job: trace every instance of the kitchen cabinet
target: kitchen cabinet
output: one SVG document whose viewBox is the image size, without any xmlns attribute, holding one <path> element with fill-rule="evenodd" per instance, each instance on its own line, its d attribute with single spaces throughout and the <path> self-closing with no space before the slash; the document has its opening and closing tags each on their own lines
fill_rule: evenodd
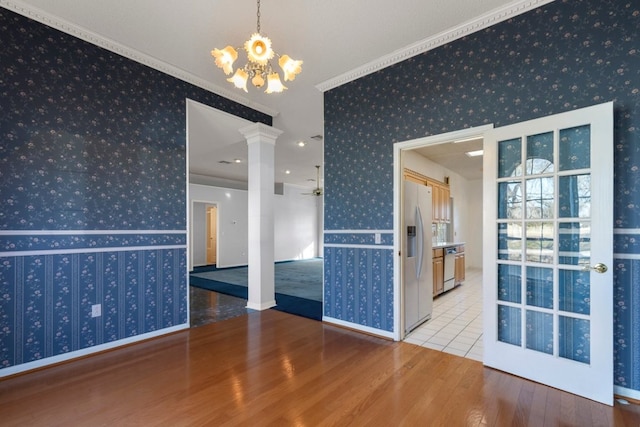
<svg viewBox="0 0 640 427">
<path fill-rule="evenodd" d="M 432 222 L 436 223 L 443 222 L 450 222 L 451 218 L 450 211 L 450 192 L 449 187 L 445 184 L 437 182 L 429 179 L 426 184 L 433 188 L 432 195 L 433 193 L 432 211 Z"/>
<path fill-rule="evenodd" d="M 433 252 L 433 295 L 435 296 L 440 294 L 444 292 L 444 264 L 443 249 L 434 249 Z"/>
<path fill-rule="evenodd" d="M 465 260 L 464 245 L 457 246 L 458 247 L 455 259 L 454 281 L 456 286 L 464 282 L 465 278 Z"/>
<path fill-rule="evenodd" d="M 442 189 L 439 185 L 434 185 L 431 183 L 433 197 L 432 206 L 433 213 L 432 214 L 432 222 L 437 223 L 442 221 L 442 202 L 443 194 Z"/>
<path fill-rule="evenodd" d="M 442 194 L 441 205 L 442 213 L 441 215 L 443 222 L 451 223 L 450 194 L 450 190 L 448 185 L 442 187 Z"/>
</svg>

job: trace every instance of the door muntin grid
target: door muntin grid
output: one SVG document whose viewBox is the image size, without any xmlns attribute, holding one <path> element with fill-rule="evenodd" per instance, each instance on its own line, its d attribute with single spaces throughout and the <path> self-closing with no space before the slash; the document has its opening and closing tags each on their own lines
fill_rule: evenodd
<svg viewBox="0 0 640 427">
<path fill-rule="evenodd" d="M 498 141 L 497 222 L 498 340 L 521 348 L 583 363 L 590 363 L 590 273 L 581 270 L 590 263 L 591 197 L 590 160 L 590 125 L 584 125 Z"/>
</svg>

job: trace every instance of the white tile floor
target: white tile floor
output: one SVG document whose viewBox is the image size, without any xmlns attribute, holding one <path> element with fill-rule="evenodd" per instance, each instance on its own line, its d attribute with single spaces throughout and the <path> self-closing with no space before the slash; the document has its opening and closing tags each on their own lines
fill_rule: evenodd
<svg viewBox="0 0 640 427">
<path fill-rule="evenodd" d="M 476 360 L 482 361 L 483 350 L 482 337 L 482 271 L 478 269 L 467 269 L 465 273 L 465 282 L 461 285 L 434 299 L 432 318 L 410 333 L 405 340 L 406 342 Z"/>
</svg>

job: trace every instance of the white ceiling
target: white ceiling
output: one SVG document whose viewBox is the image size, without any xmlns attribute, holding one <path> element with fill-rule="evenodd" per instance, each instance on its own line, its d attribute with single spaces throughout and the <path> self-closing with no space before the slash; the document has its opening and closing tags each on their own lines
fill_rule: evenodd
<svg viewBox="0 0 640 427">
<path fill-rule="evenodd" d="M 441 165 L 448 169 L 457 173 L 468 180 L 473 180 L 482 179 L 483 175 L 483 156 L 473 157 L 469 157 L 466 153 L 483 149 L 483 138 L 475 139 L 457 143 L 451 142 L 428 146 L 415 149 L 416 152 L 436 163 Z"/>
<path fill-rule="evenodd" d="M 235 89 L 213 62 L 210 51 L 227 45 L 240 46 L 256 29 L 256 3 L 252 0 L 118 0 L 89 1 L 85 0 L 0 0 L 0 4 L 18 9 L 24 6 L 56 21 L 134 51 L 176 70 L 223 95 L 228 93 L 240 102 L 277 115 L 273 125 L 283 131 L 276 144 L 276 181 L 315 188 L 316 164 L 322 164 L 322 143 L 311 139 L 315 135 L 323 135 L 323 95 L 317 87 L 419 42 L 433 37 L 504 6 L 523 3 L 519 0 L 365 0 L 262 0 L 261 5 L 261 32 L 272 39 L 274 51 L 304 61 L 302 73 L 292 82 L 285 83 L 288 88 L 284 93 L 268 95 L 250 86 L 248 93 Z M 194 108 L 199 123 L 190 126 L 190 169 L 196 174 L 246 181 L 246 163 L 222 165 L 219 160 L 246 159 L 246 144 L 237 130 L 238 120 L 232 116 L 213 112 L 206 108 Z M 244 52 L 239 52 L 238 63 L 244 63 Z M 308 144 L 303 148 L 298 147 L 296 143 L 301 140 Z M 284 169 L 290 169 L 291 175 L 284 175 Z"/>
</svg>

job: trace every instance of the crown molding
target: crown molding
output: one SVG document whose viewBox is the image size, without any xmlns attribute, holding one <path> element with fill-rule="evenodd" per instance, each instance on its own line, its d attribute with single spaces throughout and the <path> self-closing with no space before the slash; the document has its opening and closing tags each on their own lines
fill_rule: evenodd
<svg viewBox="0 0 640 427">
<path fill-rule="evenodd" d="M 414 43 L 338 76 L 316 85 L 317 89 L 323 92 L 327 91 L 403 61 L 466 36 L 549 3 L 555 0 L 519 0 L 489 12 L 450 29 L 418 42 Z"/>
<path fill-rule="evenodd" d="M 0 0 L 0 6 L 53 28 L 115 53 L 191 84 L 273 117 L 278 116 L 278 111 L 264 105 L 257 103 L 203 79 L 174 66 L 90 31 L 49 13 L 18 0 Z"/>
</svg>

